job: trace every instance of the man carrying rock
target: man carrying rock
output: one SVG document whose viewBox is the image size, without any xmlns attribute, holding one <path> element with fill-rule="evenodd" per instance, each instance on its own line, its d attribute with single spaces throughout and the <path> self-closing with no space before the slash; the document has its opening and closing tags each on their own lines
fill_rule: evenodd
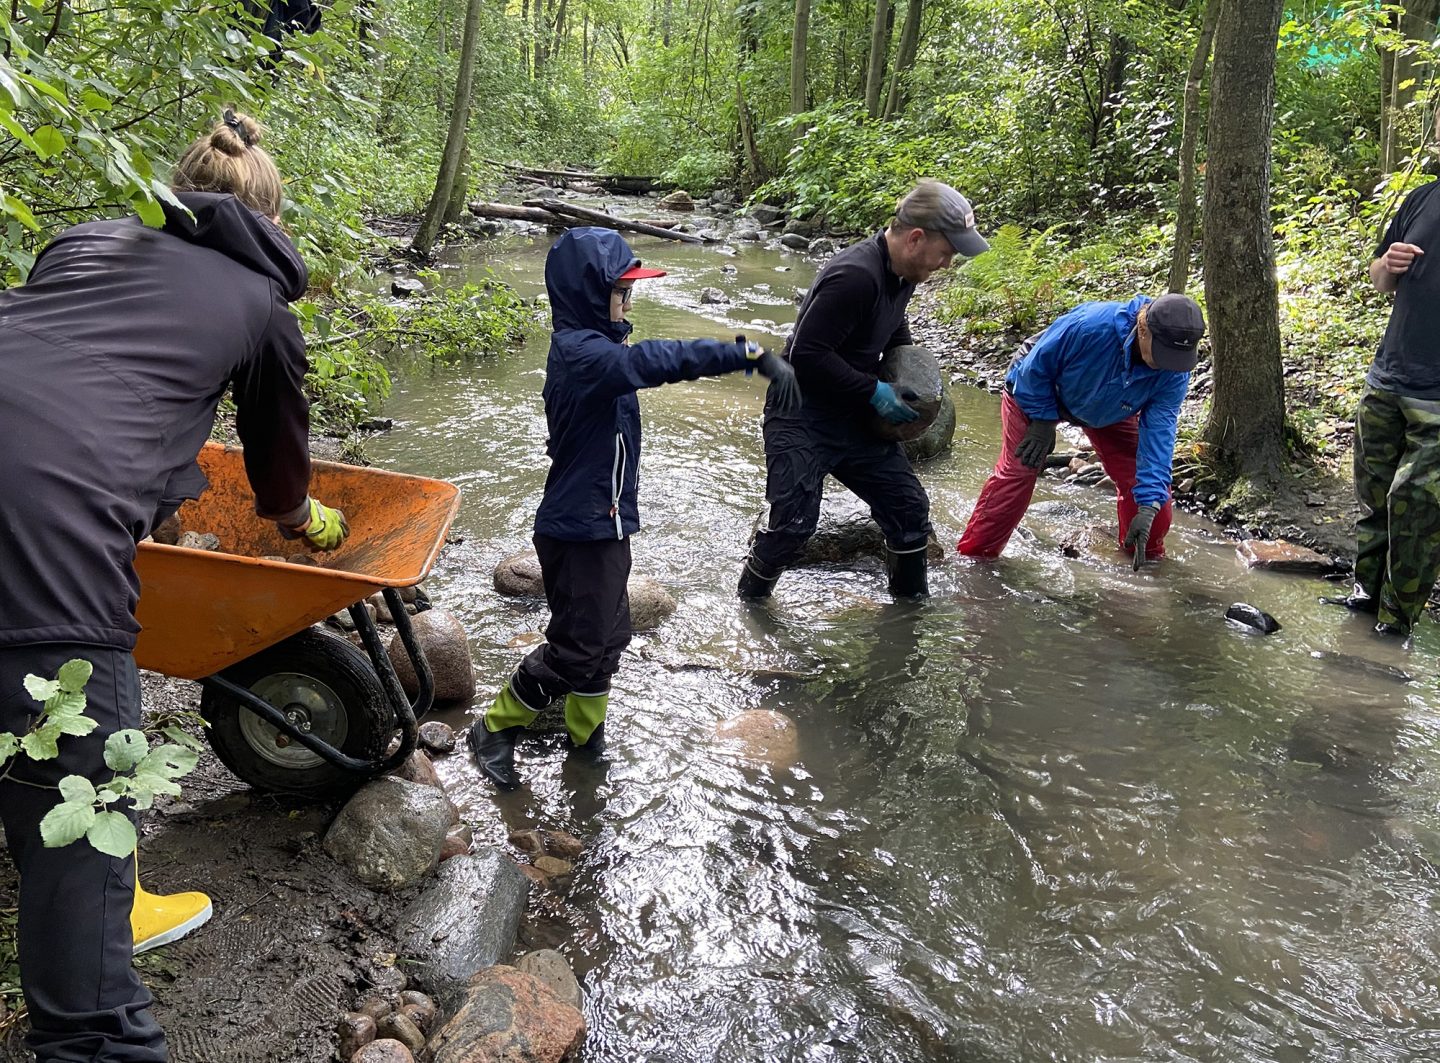
<svg viewBox="0 0 1440 1063">
<path fill-rule="evenodd" d="M 1423 611 L 1440 569 L 1440 501 L 1435 484 L 1440 465 L 1440 360 L 1435 357 L 1435 335 L 1440 323 L 1440 274 L 1428 271 L 1424 248 L 1434 243 L 1440 230 L 1440 199 L 1435 194 L 1438 182 L 1430 182 L 1408 195 L 1391 223 L 1369 268 L 1370 279 L 1379 292 L 1395 294 L 1394 308 L 1359 401 L 1355 422 L 1354 477 L 1359 508 L 1354 586 L 1349 597 L 1323 600 L 1376 616 L 1376 632 L 1405 637 Z"/>
<path fill-rule="evenodd" d="M 741 598 L 769 597 L 778 579 L 817 528 L 825 475 L 831 474 L 868 504 L 886 539 L 890 590 L 899 597 L 927 594 L 926 545 L 930 532 L 929 501 L 899 442 L 880 438 L 866 423 L 872 412 L 893 425 L 908 422 L 919 416 L 890 383 L 877 379 L 880 360 L 888 349 L 912 343 L 905 310 L 916 286 L 950 264 L 954 254 L 978 255 L 989 247 L 976 229 L 972 205 L 952 187 L 926 179 L 901 200 L 889 228 L 838 253 L 823 268 L 801 306 L 786 352 L 805 396 L 802 408 L 786 413 L 775 408 L 773 388 L 766 405 L 763 432 L 767 471 L 767 512 L 743 568 L 738 588 Z"/>
<path fill-rule="evenodd" d="M 1064 420 L 1082 426 L 1115 486 L 1121 547 L 1133 553 L 1133 568 L 1164 555 L 1163 539 L 1171 523 L 1170 482 L 1178 418 L 1205 325 L 1199 306 L 1185 295 L 1167 294 L 1155 299 L 1141 295 L 1127 302 L 1088 302 L 1065 314 L 1042 333 L 1023 342 L 1007 374 L 1001 409 L 1003 441 L 999 458 L 982 491 L 957 547 L 962 556 L 997 558 L 1026 511 L 1045 460 L 1055 446 L 1058 422 Z"/>
</svg>

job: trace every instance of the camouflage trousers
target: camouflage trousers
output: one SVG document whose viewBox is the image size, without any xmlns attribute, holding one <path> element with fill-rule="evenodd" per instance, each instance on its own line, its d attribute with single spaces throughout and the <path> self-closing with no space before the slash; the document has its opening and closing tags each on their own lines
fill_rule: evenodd
<svg viewBox="0 0 1440 1063">
<path fill-rule="evenodd" d="M 1355 572 L 1356 590 L 1377 600 L 1379 621 L 1408 629 L 1419 619 L 1440 571 L 1440 400 L 1417 399 L 1366 387 L 1356 414 L 1354 473 L 1360 517 L 1357 523 L 1357 553 Z"/>
</svg>

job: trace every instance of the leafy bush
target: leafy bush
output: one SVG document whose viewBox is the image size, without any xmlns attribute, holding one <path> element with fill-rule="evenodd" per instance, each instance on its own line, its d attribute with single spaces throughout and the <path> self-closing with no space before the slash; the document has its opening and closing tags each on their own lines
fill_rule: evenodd
<svg viewBox="0 0 1440 1063">
<path fill-rule="evenodd" d="M 1035 331 L 1085 299 L 1100 297 L 1085 292 L 1083 283 L 1088 269 L 1116 256 L 1115 248 L 1102 242 L 1065 250 L 1054 238 L 1054 229 L 1027 235 L 1018 226 L 1006 225 L 989 237 L 990 250 L 968 261 L 956 271 L 953 281 L 939 296 L 939 315 L 944 322 L 962 325 L 973 333 L 1002 332 L 1021 336 Z"/>
<path fill-rule="evenodd" d="M 695 194 L 711 192 L 725 181 L 730 167 L 730 160 L 721 152 L 704 149 L 698 149 L 686 153 L 662 173 L 663 180 Z"/>
</svg>

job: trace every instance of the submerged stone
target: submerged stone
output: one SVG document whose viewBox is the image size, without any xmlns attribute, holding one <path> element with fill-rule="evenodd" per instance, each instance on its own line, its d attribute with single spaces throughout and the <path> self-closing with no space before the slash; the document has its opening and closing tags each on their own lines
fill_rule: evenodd
<svg viewBox="0 0 1440 1063">
<path fill-rule="evenodd" d="M 1280 572 L 1303 574 L 1324 574 L 1338 570 L 1334 560 L 1306 547 L 1284 540 L 1246 539 L 1237 544 L 1237 556 L 1248 567 Z"/>
<path fill-rule="evenodd" d="M 1267 635 L 1281 630 L 1282 625 L 1271 615 L 1247 603 L 1234 603 L 1225 611 L 1225 618 L 1229 621 L 1252 629 Z"/>
</svg>

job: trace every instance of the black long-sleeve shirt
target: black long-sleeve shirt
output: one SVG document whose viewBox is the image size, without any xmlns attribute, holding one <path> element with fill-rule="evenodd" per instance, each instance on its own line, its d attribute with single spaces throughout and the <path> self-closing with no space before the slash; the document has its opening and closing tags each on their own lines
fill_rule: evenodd
<svg viewBox="0 0 1440 1063">
<path fill-rule="evenodd" d="M 233 381 L 247 469 L 261 517 L 295 518 L 306 497 L 309 477 L 308 407 L 302 387 L 307 364 L 299 326 L 288 306 L 306 287 L 305 264 L 280 229 L 227 195 L 181 193 L 193 216 L 168 209 L 165 229 L 149 229 L 134 219 L 83 224 L 61 234 L 41 255 L 26 286 L 0 293 L 0 575 L 0 646 L 62 641 L 132 648 L 138 628 L 133 616 L 139 589 L 133 566 L 136 543 L 149 533 L 158 509 L 198 495 L 205 482 L 194 460 L 210 433 L 218 403 Z"/>
<path fill-rule="evenodd" d="M 802 304 L 787 349 L 807 405 L 854 411 L 866 405 L 874 390 L 883 353 L 894 346 L 913 343 L 904 311 L 916 287 L 893 272 L 884 231 L 842 250 L 825 264 Z"/>
</svg>

